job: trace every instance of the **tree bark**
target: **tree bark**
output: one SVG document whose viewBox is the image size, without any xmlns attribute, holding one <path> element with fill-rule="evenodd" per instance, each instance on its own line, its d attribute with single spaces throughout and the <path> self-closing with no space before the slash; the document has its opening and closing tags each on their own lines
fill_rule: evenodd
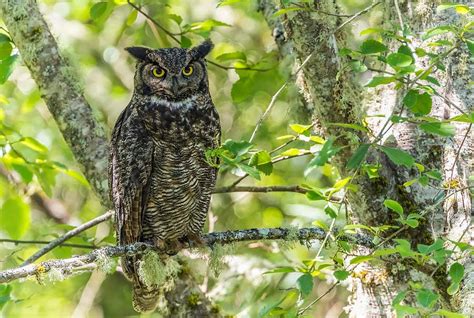
<svg viewBox="0 0 474 318">
<path fill-rule="evenodd" d="M 109 206 L 109 201 L 107 181 L 107 168 L 108 146 L 104 128 L 96 119 L 91 107 L 84 97 L 78 78 L 70 65 L 61 54 L 57 44 L 39 10 L 35 0 L 1 0 L 0 5 L 0 10 L 4 22 L 13 40 L 21 55 L 22 60 L 28 68 L 40 91 L 42 97 L 55 120 L 66 142 L 70 147 L 77 161 L 82 167 L 82 171 L 105 206 Z"/>
<path fill-rule="evenodd" d="M 338 48 L 347 47 L 345 32 L 333 32 L 342 21 L 340 17 L 330 16 L 321 12 L 339 13 L 333 1 L 322 1 L 313 6 L 311 11 L 294 11 L 281 16 L 285 41 L 292 43 L 293 53 L 300 62 L 313 53 L 313 57 L 304 68 L 300 84 L 308 105 L 313 111 L 313 116 L 319 121 L 326 136 L 342 136 L 337 140 L 338 146 L 346 146 L 345 150 L 336 155 L 333 162 L 338 168 L 342 177 L 351 176 L 344 166 L 354 151 L 354 139 L 364 142 L 372 140 L 367 134 L 359 132 L 355 134 L 328 124 L 333 123 L 359 124 L 367 114 L 385 114 L 384 120 L 370 121 L 370 126 L 375 133 L 379 133 L 384 122 L 393 112 L 401 109 L 401 99 L 403 92 L 397 91 L 392 87 L 368 90 L 361 87 L 350 71 L 346 61 L 338 57 Z M 348 193 L 349 206 L 348 211 L 351 222 L 372 226 L 395 224 L 395 216 L 383 206 L 384 200 L 389 198 L 400 202 L 408 213 L 412 211 L 427 212 L 425 221 L 416 229 L 403 231 L 400 237 L 410 240 L 414 248 L 419 244 L 431 244 L 438 236 L 472 243 L 473 231 L 469 231 L 472 204 L 469 191 L 443 190 L 446 196 L 453 195 L 443 206 L 432 205 L 438 190 L 417 185 L 408 188 L 402 187 L 403 183 L 416 177 L 416 169 L 404 169 L 395 165 L 383 154 L 374 150 L 368 154 L 368 162 L 378 162 L 382 165 L 379 170 L 380 178 L 372 180 L 359 173 L 352 182 L 359 187 L 357 193 Z M 462 188 L 467 186 L 473 165 L 473 139 L 470 125 L 459 123 L 456 127 L 456 137 L 452 139 L 441 138 L 421 132 L 414 124 L 397 124 L 386 134 L 392 136 L 383 142 L 407 151 L 427 169 L 436 169 L 444 173 L 444 181 L 459 180 Z M 357 267 L 353 273 L 352 288 L 353 293 L 347 308 L 351 317 L 390 317 L 394 314 L 391 304 L 396 293 L 407 288 L 409 280 L 423 280 L 423 285 L 445 290 L 449 283 L 446 266 L 438 270 L 438 274 L 431 278 L 429 269 L 406 266 L 406 270 L 396 272 L 388 263 L 381 266 L 366 264 Z M 431 2 L 415 4 L 404 2 L 398 11 L 398 1 L 382 1 L 384 16 L 384 27 L 392 29 L 394 24 L 407 23 L 416 36 L 431 27 L 456 21 L 455 11 L 436 12 L 436 4 Z M 435 74 L 442 77 L 439 93 L 453 101 L 463 111 L 472 112 L 474 92 L 469 89 L 469 81 L 473 73 L 473 64 L 465 65 L 469 55 L 466 47 L 460 47 L 447 62 L 447 75 Z M 473 292 L 473 274 L 468 274 L 464 281 L 464 288 L 453 298 L 442 292 L 447 307 L 468 314 L 472 314 Z M 434 98 L 432 114 L 442 119 L 455 116 L 460 113 L 448 105 L 443 98 Z M 260 0 L 259 4 L 270 27 L 275 27 L 274 17 L 266 12 L 275 12 L 279 7 L 271 0 Z M 467 272 L 473 270 L 472 259 L 465 259 L 464 264 Z M 408 299 L 404 304 L 416 306 L 416 299 Z M 407 265 L 402 258 L 394 258 L 392 262 Z M 371 249 L 360 249 L 359 253 L 368 254 Z M 412 9 L 411 5 L 424 6 Z"/>
</svg>

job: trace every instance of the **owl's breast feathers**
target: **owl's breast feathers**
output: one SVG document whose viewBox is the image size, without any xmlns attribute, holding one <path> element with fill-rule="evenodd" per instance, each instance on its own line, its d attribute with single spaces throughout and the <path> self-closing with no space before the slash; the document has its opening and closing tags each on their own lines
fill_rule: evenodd
<svg viewBox="0 0 474 318">
<path fill-rule="evenodd" d="M 219 117 L 215 108 L 209 96 L 203 95 L 196 95 L 180 101 L 170 101 L 154 96 L 150 97 L 147 101 L 136 108 L 138 113 L 151 137 L 155 140 L 172 142 L 188 140 L 192 143 L 204 143 L 209 149 L 217 146 L 215 141 L 216 136 L 220 137 L 220 130 Z"/>
<path fill-rule="evenodd" d="M 219 146 L 220 138 L 219 118 L 209 96 L 198 96 L 177 102 L 172 102 L 154 97 L 139 99 L 134 98 L 119 118 L 115 127 L 111 144 L 110 169 L 111 189 L 113 200 L 117 215 L 117 232 L 120 244 L 127 244 L 139 241 L 153 241 L 157 239 L 175 239 L 191 234 L 199 233 L 204 225 L 209 205 L 211 192 L 215 184 L 217 169 L 209 165 L 205 160 L 205 150 Z"/>
</svg>

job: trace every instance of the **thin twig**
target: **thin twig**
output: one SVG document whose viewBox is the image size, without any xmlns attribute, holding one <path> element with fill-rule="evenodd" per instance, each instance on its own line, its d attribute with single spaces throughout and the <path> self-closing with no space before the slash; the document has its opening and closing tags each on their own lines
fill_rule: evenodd
<svg viewBox="0 0 474 318">
<path fill-rule="evenodd" d="M 450 178 L 452 179 L 454 172 L 455 167 L 459 158 L 461 151 L 462 148 L 470 132 L 472 127 L 472 123 L 470 123 L 466 132 L 458 148 L 455 159 L 451 168 L 451 174 Z"/>
<path fill-rule="evenodd" d="M 226 187 L 222 187 L 214 189 L 213 193 L 217 193 L 240 192 L 261 192 L 265 193 L 272 192 L 294 192 L 299 193 L 306 194 L 309 190 L 302 187 L 298 185 L 291 185 L 289 186 L 237 186 L 230 188 Z"/>
<path fill-rule="evenodd" d="M 328 294 L 338 285 L 339 285 L 339 281 L 337 282 L 332 284 L 324 293 L 314 300 L 304 308 L 302 310 L 298 311 L 298 315 L 301 315 L 310 308 L 314 305 L 320 300 Z"/>
<path fill-rule="evenodd" d="M 240 67 L 226 66 L 206 59 L 207 63 L 208 63 L 215 66 L 225 70 L 245 70 L 263 72 L 269 71 L 273 68 L 268 68 L 262 69 L 258 68 L 246 67 Z"/>
<path fill-rule="evenodd" d="M 139 7 L 137 6 L 129 0 L 127 0 L 127 3 L 144 16 L 150 21 L 154 24 L 166 34 L 179 44 L 182 42 L 176 37 L 174 33 L 171 32 L 164 27 L 157 21 L 149 15 Z"/>
<path fill-rule="evenodd" d="M 113 216 L 114 212 L 112 211 L 108 211 L 102 215 L 73 229 L 66 233 L 62 236 L 52 241 L 44 247 L 38 251 L 30 257 L 22 264 L 23 266 L 31 263 L 38 259 L 56 247 L 63 243 L 67 240 L 92 227 L 109 219 Z"/>
<path fill-rule="evenodd" d="M 343 27 L 357 18 L 362 15 L 368 12 L 381 3 L 382 2 L 379 1 L 375 2 L 371 5 L 360 11 L 356 13 L 350 18 L 343 22 L 342 24 L 338 26 L 334 32 L 335 33 L 342 29 Z"/>
<path fill-rule="evenodd" d="M 49 244 L 52 242 L 51 241 L 31 240 L 24 240 L 4 239 L 0 239 L 0 243 L 4 243 L 23 244 Z M 98 247 L 94 245 L 77 244 L 69 243 L 62 243 L 57 246 L 72 247 L 77 248 L 94 249 Z"/>
</svg>

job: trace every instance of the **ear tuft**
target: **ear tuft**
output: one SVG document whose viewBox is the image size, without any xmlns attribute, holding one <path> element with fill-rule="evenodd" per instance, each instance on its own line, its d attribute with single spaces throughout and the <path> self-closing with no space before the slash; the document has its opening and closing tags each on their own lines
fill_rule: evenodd
<svg viewBox="0 0 474 318">
<path fill-rule="evenodd" d="M 200 44 L 190 49 L 190 53 L 193 58 L 195 60 L 204 58 L 212 49 L 214 45 L 210 39 L 206 40 Z"/>
<path fill-rule="evenodd" d="M 124 49 L 129 52 L 131 55 L 137 59 L 142 60 L 146 60 L 147 58 L 147 56 L 150 51 L 150 49 L 145 47 L 128 47 Z"/>
</svg>

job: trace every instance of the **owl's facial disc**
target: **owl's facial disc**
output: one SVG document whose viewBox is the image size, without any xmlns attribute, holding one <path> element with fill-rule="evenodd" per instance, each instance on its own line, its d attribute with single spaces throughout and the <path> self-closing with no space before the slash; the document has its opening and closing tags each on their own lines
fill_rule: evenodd
<svg viewBox="0 0 474 318">
<path fill-rule="evenodd" d="M 170 100 L 182 100 L 190 97 L 199 91 L 206 82 L 206 76 L 203 62 L 195 61 L 183 66 L 179 64 L 172 67 L 165 65 L 159 65 L 156 63 L 148 63 L 143 66 L 141 74 L 141 79 L 146 86 L 149 93 L 148 95 L 153 95 Z"/>
<path fill-rule="evenodd" d="M 142 95 L 152 95 L 170 100 L 180 101 L 203 92 L 207 92 L 208 82 L 205 64 L 205 57 L 213 47 L 212 43 L 209 39 L 200 44 L 190 49 L 176 48 L 156 49 L 158 50 L 142 47 L 133 47 L 127 48 L 127 51 L 138 60 L 136 78 L 136 85 Z"/>
</svg>

